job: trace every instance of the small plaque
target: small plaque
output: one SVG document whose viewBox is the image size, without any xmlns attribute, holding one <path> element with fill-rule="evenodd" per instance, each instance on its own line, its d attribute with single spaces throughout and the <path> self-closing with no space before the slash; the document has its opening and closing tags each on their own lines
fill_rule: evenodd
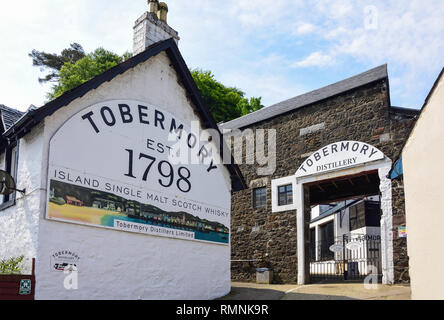
<svg viewBox="0 0 444 320">
<path fill-rule="evenodd" d="M 20 285 L 19 294 L 22 295 L 30 295 L 31 293 L 31 280 L 29 279 L 24 279 L 20 281 Z"/>
<path fill-rule="evenodd" d="M 406 227 L 398 227 L 398 237 L 401 238 L 407 238 L 407 234 Z"/>
</svg>

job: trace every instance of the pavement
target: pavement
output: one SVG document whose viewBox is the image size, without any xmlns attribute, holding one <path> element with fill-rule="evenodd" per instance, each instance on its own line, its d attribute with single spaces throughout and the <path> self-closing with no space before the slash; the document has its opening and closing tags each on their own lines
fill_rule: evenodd
<svg viewBox="0 0 444 320">
<path fill-rule="evenodd" d="M 363 283 L 325 283 L 305 285 L 301 286 L 295 285 L 267 285 L 252 283 L 246 283 L 232 282 L 232 290 L 230 294 L 220 299 L 223 300 L 411 300 L 411 294 L 410 287 L 406 285 L 376 285 L 371 289 L 365 287 Z"/>
</svg>

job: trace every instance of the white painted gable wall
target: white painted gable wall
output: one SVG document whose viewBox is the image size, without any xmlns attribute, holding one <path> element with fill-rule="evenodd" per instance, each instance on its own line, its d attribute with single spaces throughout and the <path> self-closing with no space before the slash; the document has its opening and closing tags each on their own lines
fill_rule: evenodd
<svg viewBox="0 0 444 320">
<path fill-rule="evenodd" d="M 0 256 L 15 255 L 22 252 L 28 257 L 37 257 L 36 270 L 36 299 L 214 299 L 230 292 L 230 246 L 179 240 L 142 235 L 45 220 L 48 149 L 49 141 L 56 130 L 70 117 L 86 107 L 102 101 L 117 99 L 129 99 L 143 101 L 160 107 L 186 122 L 198 119 L 187 100 L 185 90 L 179 85 L 177 76 L 166 53 L 161 53 L 154 57 L 95 89 L 45 119 L 44 125 L 40 125 L 21 140 L 18 171 L 18 187 L 33 191 L 22 200 L 19 195 L 15 206 L 0 212 Z M 65 274 L 50 271 L 50 255 L 57 250 L 70 250 L 80 255 L 78 279 L 79 290 L 67 290 L 63 287 Z M 217 191 L 230 208 L 231 194 L 231 185 L 228 171 L 223 167 L 226 184 Z"/>
</svg>

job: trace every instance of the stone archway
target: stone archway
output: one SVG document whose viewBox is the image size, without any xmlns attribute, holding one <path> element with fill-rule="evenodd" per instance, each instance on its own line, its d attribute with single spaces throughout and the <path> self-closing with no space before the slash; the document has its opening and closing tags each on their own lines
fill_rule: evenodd
<svg viewBox="0 0 444 320">
<path fill-rule="evenodd" d="M 310 203 L 308 185 L 317 181 L 332 180 L 343 177 L 358 175 L 367 172 L 376 172 L 379 177 L 379 186 L 382 215 L 381 220 L 381 247 L 383 284 L 392 284 L 394 280 L 393 253 L 392 218 L 392 189 L 391 180 L 387 177 L 392 167 L 392 161 L 376 148 L 366 143 L 354 141 L 341 141 L 327 146 L 312 154 L 300 167 L 295 175 L 295 193 L 297 217 L 298 284 L 307 284 L 310 278 L 310 266 L 308 257 L 309 243 L 308 237 L 310 218 Z"/>
</svg>

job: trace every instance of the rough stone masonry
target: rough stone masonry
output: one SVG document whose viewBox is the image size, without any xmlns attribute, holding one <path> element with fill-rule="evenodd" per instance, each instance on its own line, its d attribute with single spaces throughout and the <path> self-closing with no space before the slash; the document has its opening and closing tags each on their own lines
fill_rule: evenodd
<svg viewBox="0 0 444 320">
<path fill-rule="evenodd" d="M 297 238 L 296 213 L 292 211 L 273 213 L 271 201 L 271 180 L 294 175 L 307 157 L 323 147 L 339 141 L 361 141 L 377 148 L 394 162 L 411 130 L 417 111 L 391 107 L 388 89 L 388 76 L 366 82 L 359 78 L 343 80 L 345 84 L 354 81 L 358 82 L 357 86 L 312 103 L 292 109 L 287 107 L 291 102 L 282 102 L 284 113 L 269 111 L 273 116 L 250 123 L 241 120 L 221 125 L 223 129 L 231 128 L 242 129 L 277 129 L 277 144 L 276 148 L 277 170 L 273 175 L 264 178 L 257 175 L 257 166 L 241 164 L 240 168 L 249 188 L 232 194 L 232 279 L 236 281 L 255 281 L 256 268 L 265 267 L 274 268 L 274 283 L 297 283 Z M 397 239 L 398 226 L 405 226 L 405 218 L 403 184 L 402 179 L 392 183 L 393 221 L 393 245 L 394 279 L 396 283 L 409 282 L 408 259 L 405 239 Z M 267 187 L 267 199 L 265 207 L 254 209 L 252 197 L 253 188 Z M 268 108 L 280 108 L 279 104 Z M 324 88 L 317 93 L 322 96 Z M 329 86 L 324 90 L 332 90 Z"/>
</svg>

